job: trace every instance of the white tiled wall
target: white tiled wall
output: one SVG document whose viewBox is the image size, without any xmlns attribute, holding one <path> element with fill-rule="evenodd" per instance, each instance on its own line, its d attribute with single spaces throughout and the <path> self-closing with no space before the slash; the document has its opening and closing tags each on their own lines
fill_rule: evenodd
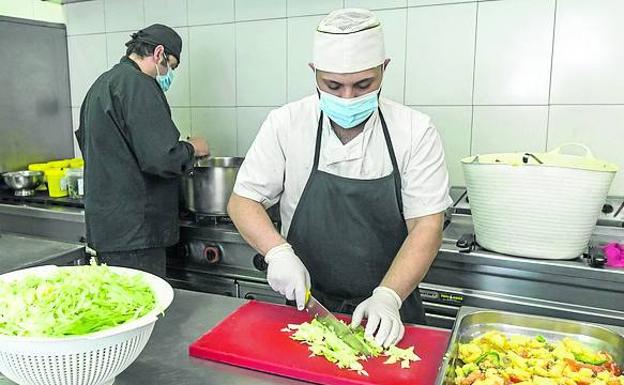
<svg viewBox="0 0 624 385">
<path fill-rule="evenodd" d="M 240 156 L 244 156 L 255 138 L 260 127 L 265 118 L 273 107 L 239 107 L 237 110 L 237 122 L 238 132 L 237 143 L 238 141 L 237 154 Z"/>
<path fill-rule="evenodd" d="M 407 50 L 405 96 L 405 103 L 415 105 L 472 105 L 474 48 L 477 5 L 473 3 L 451 5 L 410 8 L 408 12 L 407 26 Z"/>
<path fill-rule="evenodd" d="M 80 107 L 83 98 L 93 82 L 108 68 L 107 59 L 107 37 L 103 34 L 90 34 L 88 35 L 82 35 L 68 36 L 68 47 L 70 78 L 71 94 L 71 102 L 73 107 Z"/>
<path fill-rule="evenodd" d="M 521 106 L 475 106 L 473 110 L 473 116 L 471 152 L 476 154 L 483 153 L 508 152 L 519 152 L 523 151 L 536 152 L 545 151 L 547 136 L 548 106 Z"/>
<path fill-rule="evenodd" d="M 144 5 L 142 0 L 104 0 L 105 16 L 105 24 L 107 32 L 137 30 L 143 27 L 145 23 Z"/>
<path fill-rule="evenodd" d="M 254 21 L 236 24 L 236 106 L 269 106 L 280 105 L 286 102 L 286 62 L 287 58 L 286 51 L 286 21 L 282 19 Z"/>
<path fill-rule="evenodd" d="M 479 3 L 475 62 L 474 104 L 514 104 L 518 105 L 548 104 L 549 84 L 555 0 L 509 0 Z"/>
<path fill-rule="evenodd" d="M 192 117 L 193 135 L 210 138 L 210 145 L 211 153 L 217 156 L 228 156 L 235 155 L 237 151 L 236 109 L 232 107 L 201 107 L 192 109 Z"/>
<path fill-rule="evenodd" d="M 324 14 L 339 7 L 367 7 L 374 10 L 384 25 L 387 53 L 391 60 L 383 85 L 383 95 L 431 115 L 443 139 L 452 183 L 464 184 L 459 159 L 474 153 L 552 149 L 562 142 L 584 142 L 600 157 L 617 163 L 624 169 L 624 51 L 624 0 L 281 0 L 92 0 L 63 6 L 68 26 L 73 111 L 75 116 L 89 84 L 102 72 L 117 62 L 131 33 L 142 26 L 157 22 L 175 27 L 184 39 L 184 53 L 171 90 L 167 95 L 171 105 L 173 117 L 183 136 L 200 135 L 207 137 L 215 155 L 244 155 L 269 110 L 314 92 L 314 79 L 307 65 L 311 60 L 313 30 Z M 624 195 L 624 170 L 614 182 L 612 194 Z"/>
<path fill-rule="evenodd" d="M 49 2 L 44 2 L 40 0 L 0 0 L 0 16 L 5 16 L 43 21 L 47 22 L 60 23 L 64 23 L 63 9 L 60 4 Z"/>
</svg>

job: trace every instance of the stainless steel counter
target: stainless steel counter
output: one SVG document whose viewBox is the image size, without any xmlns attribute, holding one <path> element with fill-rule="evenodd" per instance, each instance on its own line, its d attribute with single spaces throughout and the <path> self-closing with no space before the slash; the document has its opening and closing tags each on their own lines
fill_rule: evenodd
<svg viewBox="0 0 624 385">
<path fill-rule="evenodd" d="M 224 385 L 240 385 L 249 384 L 260 385 L 279 384 L 288 385 L 305 384 L 304 382 L 292 380 L 268 374 L 189 357 L 187 350 L 191 343 L 244 303 L 244 300 L 203 293 L 176 290 L 174 301 L 164 317 L 157 322 L 153 333 L 145 349 L 136 361 L 116 378 L 115 385 Z M 0 385 L 14 385 L 9 381 L 0 375 Z"/>
<path fill-rule="evenodd" d="M 159 384 L 195 385 L 250 384 L 302 384 L 302 382 L 287 379 L 272 375 L 189 357 L 187 349 L 191 343 L 247 301 L 204 293 L 176 290 L 176 295 L 173 303 L 164 318 L 158 321 L 153 334 L 148 345 L 137 361 L 117 378 L 114 385 Z"/>
<path fill-rule="evenodd" d="M 12 233 L 2 232 L 0 235 L 0 274 L 33 266 L 48 264 L 54 264 L 61 265 L 70 264 L 75 260 L 82 258 L 84 255 L 84 247 L 83 245 L 44 239 L 32 236 Z"/>
<path fill-rule="evenodd" d="M 0 203 L 0 233 L 5 232 L 10 232 L 33 235 L 44 238 L 73 243 L 80 243 L 84 242 L 86 233 L 84 215 L 84 209 L 80 208 L 49 205 L 36 203 L 20 204 L 12 204 Z"/>
</svg>

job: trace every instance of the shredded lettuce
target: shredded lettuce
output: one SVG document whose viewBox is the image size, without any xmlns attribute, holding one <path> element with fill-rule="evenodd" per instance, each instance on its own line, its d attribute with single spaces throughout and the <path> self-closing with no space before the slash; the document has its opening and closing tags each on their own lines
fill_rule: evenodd
<svg viewBox="0 0 624 385">
<path fill-rule="evenodd" d="M 410 368 L 410 362 L 414 361 L 414 362 L 422 360 L 413 351 L 414 347 L 410 346 L 409 348 L 403 349 L 399 348 L 395 346 L 392 346 L 384 352 L 383 355 L 389 358 L 383 363 L 388 364 L 392 364 L 400 362 L 402 368 Z"/>
<path fill-rule="evenodd" d="M 286 328 L 280 329 L 284 332 L 293 333 L 290 337 L 295 340 L 308 345 L 312 356 L 321 356 L 335 364 L 340 368 L 355 371 L 362 375 L 368 375 L 362 363 L 368 358 L 350 346 L 336 335 L 332 328 L 328 327 L 327 324 L 315 318 L 310 322 L 305 322 L 301 324 L 289 324 Z M 355 330 L 355 334 L 359 341 L 364 344 L 373 357 L 379 357 L 381 354 L 388 357 L 384 364 L 393 364 L 399 362 L 402 368 L 410 368 L 410 361 L 418 361 L 421 359 L 413 352 L 414 346 L 404 349 L 393 346 L 385 350 L 372 339 L 365 338 L 363 327 L 359 327 Z"/>
<path fill-rule="evenodd" d="M 47 277 L 27 276 L 22 279 L 11 282 L 0 282 L 0 334 L 12 336 L 45 337 L 78 336 L 101 331 L 141 317 L 155 308 L 156 300 L 154 293 L 140 275 L 124 275 L 116 273 L 105 265 L 98 266 L 93 264 L 88 266 L 79 266 L 68 269 L 62 269 Z"/>
</svg>

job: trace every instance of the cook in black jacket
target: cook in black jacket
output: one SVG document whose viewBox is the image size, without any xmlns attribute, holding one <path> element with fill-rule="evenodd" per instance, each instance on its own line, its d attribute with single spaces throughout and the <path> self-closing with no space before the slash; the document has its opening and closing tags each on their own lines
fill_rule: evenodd
<svg viewBox="0 0 624 385">
<path fill-rule="evenodd" d="M 208 155 L 208 147 L 203 139 L 194 138 L 187 142 L 179 140 L 179 132 L 171 118 L 170 108 L 164 94 L 171 84 L 173 71 L 179 64 L 182 45 L 181 37 L 172 29 L 163 25 L 155 24 L 133 34 L 128 44 L 126 55 L 111 69 L 100 76 L 90 88 L 81 107 L 79 129 L 75 132 L 85 161 L 85 211 L 88 245 L 96 250 L 99 260 L 108 264 L 132 267 L 165 276 L 165 248 L 177 242 L 179 234 L 178 213 L 179 176 L 192 165 L 194 156 Z"/>
</svg>

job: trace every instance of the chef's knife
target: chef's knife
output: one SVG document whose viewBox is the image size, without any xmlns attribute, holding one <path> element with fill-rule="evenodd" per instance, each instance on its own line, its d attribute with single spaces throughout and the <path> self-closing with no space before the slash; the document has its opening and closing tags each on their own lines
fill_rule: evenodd
<svg viewBox="0 0 624 385">
<path fill-rule="evenodd" d="M 311 295 L 310 291 L 307 291 L 306 296 L 306 303 L 305 310 L 316 319 L 327 327 L 333 330 L 339 338 L 352 348 L 361 354 L 368 356 L 372 354 L 365 344 L 359 340 L 352 329 L 339 320 L 315 298 Z"/>
</svg>

